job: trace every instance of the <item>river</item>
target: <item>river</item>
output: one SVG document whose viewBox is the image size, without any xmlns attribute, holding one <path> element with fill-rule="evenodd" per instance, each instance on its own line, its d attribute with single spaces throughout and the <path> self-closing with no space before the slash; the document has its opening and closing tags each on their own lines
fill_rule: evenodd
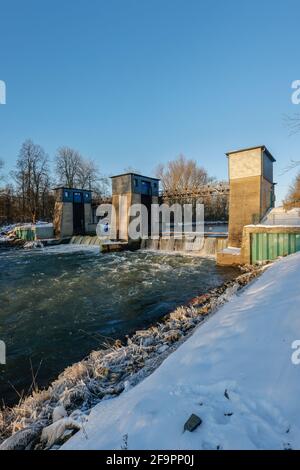
<svg viewBox="0 0 300 470">
<path fill-rule="evenodd" d="M 217 267 L 214 260 L 196 256 L 151 251 L 127 252 L 103 255 L 99 253 L 99 249 L 75 245 L 30 250 L 0 250 L 0 339 L 6 343 L 8 363 L 0 368 L 0 398 L 3 403 L 10 405 L 18 401 L 18 393 L 29 393 L 33 375 L 37 373 L 36 381 L 39 387 L 45 387 L 66 367 L 79 360 L 93 350 L 103 347 L 106 341 L 118 338 L 124 339 L 126 335 L 154 323 L 177 306 L 202 293 L 236 276 L 238 270 L 228 267 Z"/>
</svg>

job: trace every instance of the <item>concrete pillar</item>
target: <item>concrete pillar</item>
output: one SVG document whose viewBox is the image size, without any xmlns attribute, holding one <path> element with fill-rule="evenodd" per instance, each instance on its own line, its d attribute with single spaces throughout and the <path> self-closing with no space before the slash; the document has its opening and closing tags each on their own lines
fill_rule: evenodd
<svg viewBox="0 0 300 470">
<path fill-rule="evenodd" d="M 234 247 L 241 247 L 243 230 L 244 225 L 259 223 L 262 218 L 269 209 L 274 206 L 274 199 L 273 164 L 275 160 L 265 146 L 260 146 L 227 153 L 229 168 L 229 181 L 230 185 L 229 208 L 229 236 L 228 245 Z"/>
<path fill-rule="evenodd" d="M 127 173 L 125 174 L 117 175 L 112 177 L 112 202 L 116 215 L 116 234 L 117 238 L 128 242 L 130 241 L 128 231 L 130 221 L 129 210 L 133 204 L 144 204 L 151 212 L 151 204 L 158 202 L 159 188 L 159 179 L 148 177 L 133 173 Z"/>
</svg>

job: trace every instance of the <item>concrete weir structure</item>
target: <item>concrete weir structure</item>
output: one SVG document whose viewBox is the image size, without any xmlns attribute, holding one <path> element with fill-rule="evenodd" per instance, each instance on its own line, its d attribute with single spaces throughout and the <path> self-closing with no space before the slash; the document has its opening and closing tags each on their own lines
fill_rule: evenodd
<svg viewBox="0 0 300 470">
<path fill-rule="evenodd" d="M 55 188 L 56 198 L 53 223 L 54 227 L 55 235 L 60 238 L 71 237 L 74 235 L 83 235 L 92 233 L 91 227 L 92 217 L 92 192 L 89 190 L 85 190 L 74 188 L 59 187 Z"/>
<path fill-rule="evenodd" d="M 116 238 L 130 243 L 130 241 L 128 230 L 131 217 L 129 213 L 129 208 L 135 204 L 142 204 L 147 208 L 148 214 L 148 230 L 150 235 L 151 227 L 151 204 L 158 204 L 159 188 L 159 179 L 145 176 L 131 172 L 129 173 L 112 176 L 112 204 L 115 210 L 116 218 Z"/>
</svg>

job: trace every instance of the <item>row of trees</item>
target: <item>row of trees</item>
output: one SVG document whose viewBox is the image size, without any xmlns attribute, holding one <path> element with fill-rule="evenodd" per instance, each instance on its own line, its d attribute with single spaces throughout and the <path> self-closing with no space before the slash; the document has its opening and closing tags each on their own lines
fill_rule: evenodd
<svg viewBox="0 0 300 470">
<path fill-rule="evenodd" d="M 77 151 L 68 147 L 58 149 L 54 162 L 54 175 L 50 170 L 50 160 L 44 149 L 30 140 L 26 140 L 21 147 L 16 163 L 15 169 L 10 174 L 10 183 L 0 190 L 0 224 L 19 221 L 35 221 L 39 219 L 48 220 L 53 219 L 54 201 L 53 187 L 60 185 L 71 188 L 75 187 L 93 190 L 99 197 L 108 192 L 108 179 L 102 176 L 94 162 L 85 158 Z M 4 175 L 4 165 L 0 160 L 0 182 L 3 187 Z"/>
<path fill-rule="evenodd" d="M 183 155 L 179 155 L 175 160 L 169 162 L 165 165 L 162 164 L 157 167 L 156 171 L 156 175 L 161 181 L 162 190 L 166 192 L 178 192 L 193 191 L 204 185 L 205 185 L 214 180 L 214 178 L 209 177 L 207 171 L 202 167 L 197 165 L 196 160 L 188 159 Z"/>
</svg>

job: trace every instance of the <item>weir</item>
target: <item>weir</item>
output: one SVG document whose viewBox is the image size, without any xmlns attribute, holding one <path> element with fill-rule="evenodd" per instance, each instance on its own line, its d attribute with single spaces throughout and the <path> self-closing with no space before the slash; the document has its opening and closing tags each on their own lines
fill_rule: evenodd
<svg viewBox="0 0 300 470">
<path fill-rule="evenodd" d="M 218 252 L 226 248 L 227 246 L 227 237 L 215 236 L 205 236 L 203 245 L 202 247 L 202 242 L 198 249 L 193 236 L 189 236 L 181 239 L 174 239 L 173 237 L 168 239 L 161 237 L 158 239 L 144 239 L 135 244 L 135 249 L 149 250 L 153 251 L 180 252 L 194 253 L 195 255 L 206 256 L 216 256 Z M 133 249 L 128 243 L 115 242 L 105 243 L 96 236 L 75 236 L 70 239 L 70 244 L 92 246 L 99 246 L 101 250 L 105 252 L 116 251 L 120 251 L 126 249 Z"/>
<path fill-rule="evenodd" d="M 175 238 L 164 239 L 162 236 L 158 239 L 149 239 L 141 241 L 141 249 L 156 250 L 170 252 L 174 251 L 177 252 L 181 252 L 194 253 L 195 255 L 206 256 L 216 256 L 217 252 L 227 247 L 227 237 L 211 236 L 204 237 L 204 241 L 197 249 L 197 245 L 194 239 L 195 237 L 190 236 L 179 239 L 173 239 Z"/>
</svg>

